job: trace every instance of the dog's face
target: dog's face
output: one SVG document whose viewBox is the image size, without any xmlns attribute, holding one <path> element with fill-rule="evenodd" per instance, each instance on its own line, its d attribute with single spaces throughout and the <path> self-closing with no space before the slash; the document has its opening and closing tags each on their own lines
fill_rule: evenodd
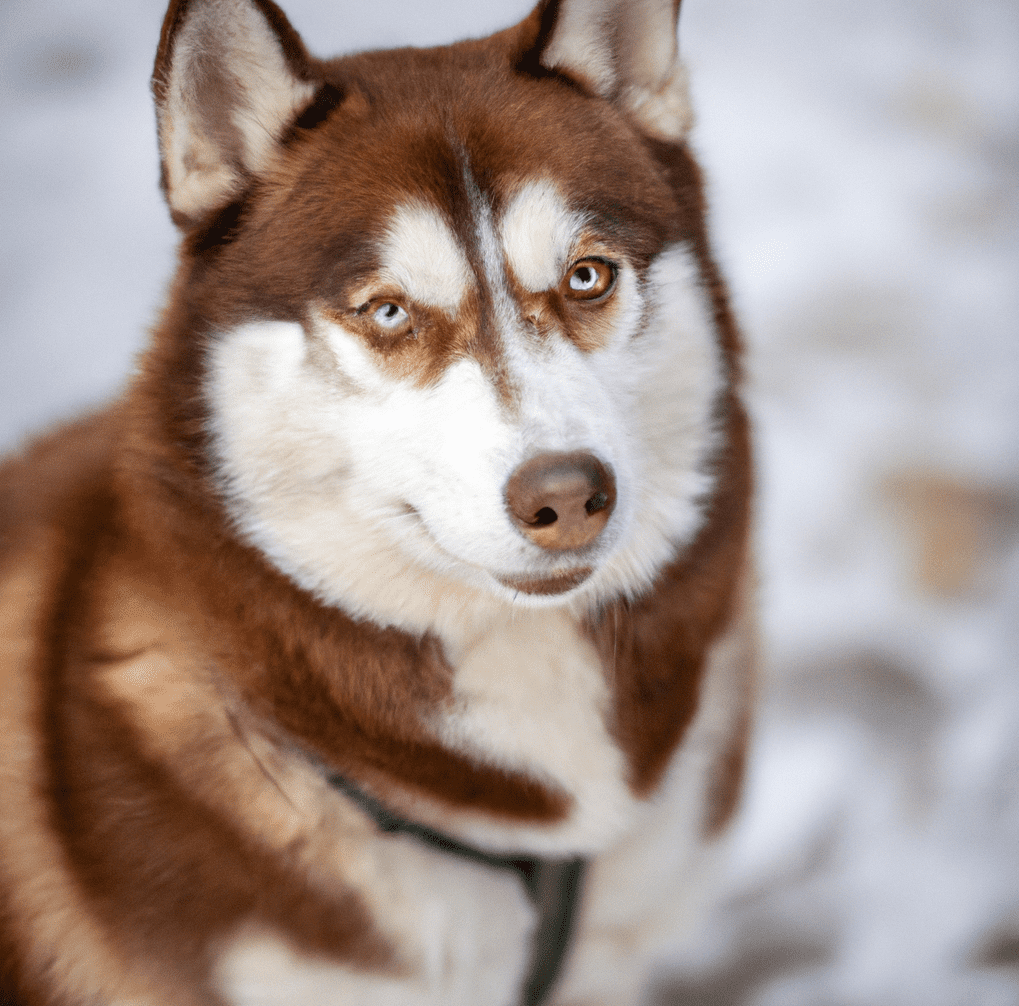
<svg viewBox="0 0 1019 1006">
<path fill-rule="evenodd" d="M 273 81 L 264 56 L 243 100 L 264 127 L 256 176 L 221 188 L 211 168 L 196 198 L 196 175 L 166 170 L 171 207 L 192 221 L 189 324 L 205 331 L 204 397 L 217 477 L 237 526 L 280 570 L 327 601 L 409 628 L 434 624 L 443 604 L 580 604 L 642 589 L 699 525 L 698 499 L 708 490 L 713 410 L 724 376 L 707 293 L 702 286 L 683 207 L 638 117 L 561 74 L 521 70 L 521 30 L 437 51 L 406 50 L 355 57 L 317 67 L 327 86 L 296 79 L 281 58 Z M 181 145 L 185 128 L 226 145 L 201 99 L 175 99 L 171 85 L 162 124 L 164 151 Z M 186 32 L 167 59 L 179 77 L 187 72 L 188 42 Z M 253 147 L 234 109 L 235 145 Z M 236 22 L 241 3 L 210 5 Z M 203 147 L 193 141 L 186 157 L 200 162 Z M 242 77 L 235 55 L 230 80 Z"/>
</svg>

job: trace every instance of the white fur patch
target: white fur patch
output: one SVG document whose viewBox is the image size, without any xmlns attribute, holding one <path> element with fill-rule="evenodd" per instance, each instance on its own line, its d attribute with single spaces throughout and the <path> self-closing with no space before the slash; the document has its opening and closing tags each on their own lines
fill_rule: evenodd
<svg viewBox="0 0 1019 1006">
<path fill-rule="evenodd" d="M 702 503 L 714 484 L 704 465 L 718 444 L 718 434 L 712 424 L 711 411 L 723 384 L 723 366 L 710 306 L 692 253 L 681 244 L 666 249 L 651 267 L 647 289 L 650 302 L 646 326 L 620 355 L 594 354 L 607 382 L 625 380 L 626 408 L 623 418 L 631 449 L 634 522 L 625 545 L 607 560 L 597 585 L 606 594 L 632 594 L 648 587 L 659 569 L 674 555 L 677 547 L 692 538 L 704 518 Z"/>
<path fill-rule="evenodd" d="M 689 100 L 688 81 L 685 68 L 677 58 L 670 75 L 656 88 L 636 86 L 625 87 L 620 100 L 648 133 L 661 139 L 674 142 L 686 136 L 692 127 L 694 120 L 692 107 Z"/>
<path fill-rule="evenodd" d="M 464 251 L 447 223 L 437 211 L 423 204 L 410 203 L 399 206 L 391 219 L 382 249 L 382 279 L 391 282 L 417 303 L 442 309 L 454 315 L 472 282 L 470 268 Z"/>
<path fill-rule="evenodd" d="M 543 180 L 526 184 L 514 197 L 505 211 L 500 224 L 500 236 L 508 265 L 519 282 L 530 292 L 539 292 L 554 288 L 559 284 L 573 252 L 583 224 L 583 218 L 570 210 L 552 182 Z"/>
<path fill-rule="evenodd" d="M 527 849 L 550 856 L 597 852 L 609 846 L 630 824 L 636 803 L 625 781 L 626 767 L 622 755 L 609 734 L 606 723 L 610 697 L 600 657 L 567 611 L 535 609 L 511 612 L 480 636 L 443 637 L 446 652 L 455 669 L 453 709 L 434 724 L 442 740 L 449 746 L 486 761 L 551 780 L 572 795 L 576 811 L 562 825 L 511 828 L 447 813 L 445 827 L 452 821 L 470 841 L 510 852 L 522 842 Z"/>
<path fill-rule="evenodd" d="M 222 160 L 222 150 L 205 136 L 193 113 L 180 109 L 167 114 L 162 124 L 161 135 L 167 182 L 167 198 L 172 211 L 192 220 L 197 220 L 211 208 L 227 204 L 238 183 L 238 177 L 234 169 Z"/>
<path fill-rule="evenodd" d="M 269 164 L 283 129 L 314 96 L 316 88 L 313 83 L 295 78 L 281 50 L 277 39 L 262 15 L 252 4 L 230 2 L 227 23 L 228 70 L 241 85 L 243 98 L 233 113 L 233 121 L 240 132 L 244 146 L 245 164 L 252 171 L 261 171 Z M 226 6 L 225 0 L 217 0 L 221 5 Z"/>
</svg>

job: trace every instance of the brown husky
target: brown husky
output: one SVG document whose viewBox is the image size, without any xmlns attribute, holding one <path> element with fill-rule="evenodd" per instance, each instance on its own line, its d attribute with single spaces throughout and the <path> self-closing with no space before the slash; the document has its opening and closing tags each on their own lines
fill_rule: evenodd
<svg viewBox="0 0 1019 1006">
<path fill-rule="evenodd" d="M 679 0 L 546 0 L 521 24 L 479 41 L 316 60 L 271 0 L 174 0 L 166 16 L 153 77 L 166 201 L 183 235 L 179 268 L 161 321 L 128 392 L 110 408 L 37 442 L 0 469 L 0 798 L 0 995 L 27 1006 L 318 1006 L 376 1004 L 634 1004 L 695 905 L 739 791 L 754 661 L 749 547 L 750 469 L 747 421 L 738 397 L 739 340 L 707 241 L 700 176 L 685 142 L 691 118 L 675 39 Z"/>
</svg>

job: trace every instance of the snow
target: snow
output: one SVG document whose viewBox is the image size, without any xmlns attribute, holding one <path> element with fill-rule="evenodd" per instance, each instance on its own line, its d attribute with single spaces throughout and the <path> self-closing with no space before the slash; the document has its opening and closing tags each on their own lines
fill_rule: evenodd
<svg viewBox="0 0 1019 1006">
<path fill-rule="evenodd" d="M 695 140 L 710 181 L 714 236 L 747 334 L 760 463 L 759 539 L 766 663 L 748 789 L 732 841 L 731 865 L 709 918 L 673 958 L 659 1002 L 797 1006 L 1006 1005 L 1019 1001 L 1019 477 L 1019 7 L 1011 0 L 862 0 L 854 4 L 804 0 L 684 0 L 680 42 L 690 66 L 698 118 Z M 148 82 L 164 1 L 6 0 L 0 8 L 0 341 L 0 444 L 11 446 L 26 433 L 115 392 L 155 316 L 173 265 L 175 236 L 161 201 Z M 369 5 L 290 0 L 286 10 L 316 51 L 441 42 L 505 26 L 527 10 L 518 0 L 494 7 L 447 0 L 439 10 L 395 0 Z"/>
</svg>

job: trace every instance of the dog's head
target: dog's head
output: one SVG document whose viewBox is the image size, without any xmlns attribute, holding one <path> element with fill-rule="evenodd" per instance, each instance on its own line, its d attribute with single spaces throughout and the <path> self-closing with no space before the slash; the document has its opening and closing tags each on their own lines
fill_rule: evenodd
<svg viewBox="0 0 1019 1006">
<path fill-rule="evenodd" d="M 326 62 L 312 59 L 283 15 L 269 0 L 178 0 L 167 15 L 154 78 L 166 199 L 185 236 L 182 268 L 163 330 L 164 356 L 195 361 L 206 445 L 216 483 L 237 530 L 283 572 L 321 598 L 382 622 L 423 628 L 474 603 L 574 604 L 641 591 L 699 526 L 714 442 L 713 413 L 728 374 L 716 330 L 696 175 L 682 147 L 690 119 L 674 29 L 679 0 L 547 0 L 523 24 L 486 39 L 435 49 L 368 53 Z"/>
</svg>

